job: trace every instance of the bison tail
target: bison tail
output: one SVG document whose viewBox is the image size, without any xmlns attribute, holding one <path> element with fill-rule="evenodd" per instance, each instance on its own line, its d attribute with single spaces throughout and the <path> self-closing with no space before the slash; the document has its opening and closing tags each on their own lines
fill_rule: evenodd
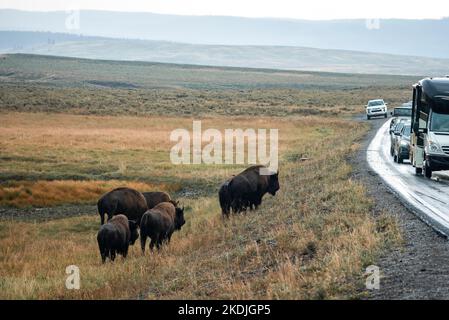
<svg viewBox="0 0 449 320">
<path fill-rule="evenodd" d="M 98 214 L 100 215 L 101 223 L 102 226 L 104 223 L 104 218 L 105 218 L 104 216 L 106 212 L 105 211 L 103 203 L 103 199 L 100 199 L 97 203 Z"/>
<path fill-rule="evenodd" d="M 105 262 L 108 250 L 107 245 L 106 235 L 101 229 L 97 235 L 97 240 L 100 253 L 102 260 L 103 264 Z"/>
<path fill-rule="evenodd" d="M 103 225 L 105 221 L 105 214 L 109 215 L 108 216 L 108 220 L 113 216 L 116 214 L 118 204 L 117 201 L 113 201 L 112 203 L 108 203 L 108 201 L 104 201 L 104 199 L 100 199 L 97 203 L 98 212 L 100 216 L 101 220 L 101 225 Z"/>
<path fill-rule="evenodd" d="M 222 210 L 222 214 L 227 216 L 230 212 L 231 202 L 231 196 L 229 188 L 229 182 L 226 182 L 226 183 L 222 185 L 219 191 L 219 200 L 220 206 Z"/>
</svg>

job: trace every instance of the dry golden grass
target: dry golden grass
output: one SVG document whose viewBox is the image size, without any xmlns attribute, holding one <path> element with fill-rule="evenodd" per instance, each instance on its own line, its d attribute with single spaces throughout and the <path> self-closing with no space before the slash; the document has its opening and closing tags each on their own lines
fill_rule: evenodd
<svg viewBox="0 0 449 320">
<path fill-rule="evenodd" d="M 176 184 L 169 185 L 161 184 L 151 184 L 142 182 L 109 180 L 110 181 L 85 181 L 63 180 L 55 181 L 15 181 L 4 183 L 0 186 L 0 206 L 4 206 L 21 208 L 26 207 L 47 207 L 65 204 L 95 204 L 99 197 L 103 194 L 115 188 L 126 186 L 143 192 L 147 191 L 156 190 L 171 192 L 178 190 L 180 186 Z"/>
<path fill-rule="evenodd" d="M 177 128 L 185 128 L 191 132 L 193 119 L 178 117 L 131 117 L 87 116 L 56 114 L 2 113 L 0 117 L 0 122 L 6 124 L 0 128 L 0 177 L 4 180 L 107 180 L 111 179 L 144 181 L 153 184 L 162 183 L 169 184 L 183 181 L 210 186 L 229 174 L 244 167 L 243 165 L 206 167 L 202 165 L 178 166 L 170 163 L 169 152 L 174 143 L 169 140 L 171 131 Z M 201 118 L 203 130 L 209 128 L 216 128 L 222 131 L 226 128 L 277 128 L 281 131 L 279 145 L 281 154 L 288 154 L 292 151 L 302 151 L 313 157 L 316 151 L 308 136 L 320 138 L 325 142 L 333 133 L 333 126 L 339 124 L 341 120 L 323 120 L 318 117 L 292 118 L 270 118 L 230 117 L 228 118 Z M 317 128 L 322 124 L 329 124 L 329 128 Z M 174 180 L 166 177 L 177 177 Z"/>
<path fill-rule="evenodd" d="M 238 119 L 204 119 L 205 125 L 280 128 L 281 161 L 280 166 L 280 190 L 276 197 L 266 196 L 260 210 L 239 216 L 234 216 L 228 221 L 222 220 L 216 195 L 217 183 L 240 170 L 236 167 L 216 166 L 179 167 L 168 165 L 155 151 L 149 152 L 142 142 L 128 142 L 127 149 L 143 148 L 150 162 L 156 161 L 165 166 L 161 173 L 153 166 L 150 176 L 157 173 L 165 175 L 169 181 L 185 181 L 199 175 L 211 186 L 208 194 L 197 199 L 181 198 L 182 203 L 189 209 L 185 214 L 187 222 L 181 232 L 175 233 L 171 243 L 160 251 L 142 257 L 139 246 L 132 247 L 128 258 L 102 265 L 96 242 L 99 219 L 93 212 L 86 212 L 85 216 L 61 219 L 38 223 L 4 219 L 0 226 L 0 299 L 70 299 L 74 298 L 91 299 L 129 298 L 168 299 L 230 298 L 235 299 L 334 299 L 355 297 L 363 282 L 362 275 L 365 267 L 373 263 L 383 248 L 401 240 L 395 221 L 385 216 L 375 218 L 371 215 L 372 203 L 361 184 L 352 180 L 347 158 L 357 147 L 357 141 L 366 131 L 366 125 L 343 120 L 308 117 L 299 119 Z M 109 145 L 103 131 L 113 127 L 118 130 L 113 136 L 118 145 L 123 133 L 129 133 L 138 128 L 151 137 L 151 123 L 164 122 L 156 131 L 191 125 L 191 119 L 81 117 L 62 115 L 11 114 L 0 116 L 3 121 L 7 116 L 9 125 L 0 134 L 18 138 L 21 130 L 6 129 L 34 127 L 23 140 L 16 140 L 16 145 L 2 138 L 2 167 L 6 167 L 12 153 L 37 145 L 34 152 L 53 155 L 62 153 L 69 140 L 73 149 L 93 148 L 108 161 Z M 81 274 L 81 290 L 67 290 L 65 286 L 65 267 L 74 264 L 79 266 Z M 154 134 L 159 147 L 166 150 L 163 133 Z M 91 139 L 99 142 L 97 146 L 85 137 L 90 129 L 100 130 Z M 42 136 L 44 130 L 49 130 L 50 145 Z M 77 125 L 80 135 L 69 135 L 70 130 L 76 130 Z M 305 156 L 311 160 L 298 161 Z"/>
</svg>

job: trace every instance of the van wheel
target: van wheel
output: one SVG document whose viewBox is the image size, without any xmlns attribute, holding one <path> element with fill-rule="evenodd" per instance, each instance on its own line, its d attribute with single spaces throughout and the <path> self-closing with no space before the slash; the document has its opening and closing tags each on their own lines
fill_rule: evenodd
<svg viewBox="0 0 449 320">
<path fill-rule="evenodd" d="M 403 162 L 403 158 L 400 156 L 397 157 L 397 162 L 400 164 L 404 163 Z"/>
<path fill-rule="evenodd" d="M 432 171 L 430 167 L 429 165 L 428 167 L 427 161 L 426 161 L 423 167 L 423 172 L 425 177 L 430 179 L 432 176 Z"/>
<path fill-rule="evenodd" d="M 394 162 L 398 162 L 398 158 L 395 154 L 394 157 Z"/>
</svg>

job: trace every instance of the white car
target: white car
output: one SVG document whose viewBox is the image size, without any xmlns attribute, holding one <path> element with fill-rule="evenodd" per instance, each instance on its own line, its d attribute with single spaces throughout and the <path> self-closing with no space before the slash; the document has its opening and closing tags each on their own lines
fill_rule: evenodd
<svg viewBox="0 0 449 320">
<path fill-rule="evenodd" d="M 387 118 L 388 114 L 387 102 L 386 104 L 383 99 L 377 99 L 375 100 L 370 100 L 366 106 L 366 112 L 367 118 L 369 121 L 372 117 L 381 116 Z"/>
</svg>

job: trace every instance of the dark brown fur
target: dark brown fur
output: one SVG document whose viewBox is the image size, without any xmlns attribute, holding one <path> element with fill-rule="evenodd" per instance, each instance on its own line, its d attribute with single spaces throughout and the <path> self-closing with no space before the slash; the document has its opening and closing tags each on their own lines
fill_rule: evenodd
<svg viewBox="0 0 449 320">
<path fill-rule="evenodd" d="M 145 198 L 147 203 L 148 209 L 152 209 L 153 208 L 158 204 L 164 202 L 170 202 L 171 198 L 169 194 L 165 192 L 146 192 L 142 193 Z"/>
<path fill-rule="evenodd" d="M 102 196 L 97 202 L 98 212 L 101 218 L 101 224 L 104 224 L 105 213 L 108 215 L 108 219 L 117 214 L 123 214 L 131 220 L 135 220 L 139 225 L 141 217 L 148 209 L 145 198 L 139 191 L 129 188 L 118 188 L 111 191 Z"/>
<path fill-rule="evenodd" d="M 278 172 L 271 175 L 261 175 L 259 170 L 265 167 L 259 165 L 250 167 L 227 181 L 220 187 L 219 194 L 220 205 L 222 209 L 222 215 L 227 216 L 230 214 L 231 210 L 236 213 L 244 211 L 248 208 L 252 209 L 253 208 L 257 209 L 261 203 L 263 197 L 267 192 L 274 196 L 279 189 Z"/>
<path fill-rule="evenodd" d="M 125 215 L 120 214 L 113 217 L 105 224 L 102 225 L 97 235 L 97 240 L 103 264 L 108 256 L 114 262 L 117 253 L 122 255 L 126 258 L 130 244 L 133 245 L 138 237 L 137 225 L 135 221 L 129 221 Z"/>
<path fill-rule="evenodd" d="M 152 251 L 155 244 L 158 250 L 164 241 L 169 242 L 174 231 L 179 230 L 185 224 L 184 215 L 184 208 L 177 208 L 172 203 L 164 202 L 157 205 L 153 208 L 147 211 L 142 217 L 140 225 L 141 233 L 141 246 L 143 254 L 145 251 L 146 238 L 150 237 L 151 241 L 149 246 Z"/>
</svg>

